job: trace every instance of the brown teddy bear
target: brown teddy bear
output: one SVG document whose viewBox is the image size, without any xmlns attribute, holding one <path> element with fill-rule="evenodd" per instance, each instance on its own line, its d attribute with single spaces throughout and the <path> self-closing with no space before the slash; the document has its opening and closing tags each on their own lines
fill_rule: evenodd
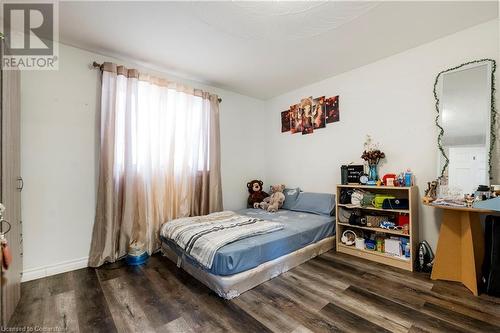
<svg viewBox="0 0 500 333">
<path fill-rule="evenodd" d="M 255 208 L 261 207 L 260 208 L 268 211 L 269 212 L 276 212 L 282 207 L 285 200 L 285 195 L 283 194 L 284 188 L 285 190 L 285 185 L 281 184 L 271 185 L 271 196 L 268 197 L 263 200 L 264 201 L 257 205 L 256 206 Z"/>
<path fill-rule="evenodd" d="M 267 193 L 262 190 L 263 182 L 260 180 L 253 180 L 249 182 L 248 181 L 247 186 L 248 190 L 250 194 L 247 201 L 247 207 L 249 208 L 258 208 L 258 204 L 262 202 L 263 200 L 269 196 Z M 256 206 L 257 203 L 257 207 Z"/>
</svg>

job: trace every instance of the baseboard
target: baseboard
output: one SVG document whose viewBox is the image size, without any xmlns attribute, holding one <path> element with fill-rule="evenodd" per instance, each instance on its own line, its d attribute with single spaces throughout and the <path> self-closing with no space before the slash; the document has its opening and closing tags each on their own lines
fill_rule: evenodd
<svg viewBox="0 0 500 333">
<path fill-rule="evenodd" d="M 61 262 L 61 263 L 35 268 L 25 270 L 22 274 L 21 282 L 25 282 L 45 277 L 62 273 L 83 268 L 88 267 L 88 257 L 83 258 Z"/>
</svg>

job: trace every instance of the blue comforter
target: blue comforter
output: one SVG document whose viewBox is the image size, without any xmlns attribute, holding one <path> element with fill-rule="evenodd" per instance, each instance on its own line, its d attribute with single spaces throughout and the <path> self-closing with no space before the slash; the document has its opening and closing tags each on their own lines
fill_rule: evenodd
<svg viewBox="0 0 500 333">
<path fill-rule="evenodd" d="M 236 212 L 240 214 L 272 221 L 281 222 L 285 224 L 285 228 L 279 231 L 267 234 L 255 236 L 233 242 L 222 247 L 217 251 L 211 268 L 209 272 L 216 275 L 226 276 L 242 272 L 256 267 L 263 263 L 285 255 L 330 236 L 334 235 L 334 217 L 326 215 L 319 215 L 308 213 L 285 210 L 280 210 L 275 213 L 271 213 L 258 209 L 244 209 Z M 175 244 L 162 237 L 162 241 L 172 248 L 179 255 L 183 251 Z"/>
</svg>

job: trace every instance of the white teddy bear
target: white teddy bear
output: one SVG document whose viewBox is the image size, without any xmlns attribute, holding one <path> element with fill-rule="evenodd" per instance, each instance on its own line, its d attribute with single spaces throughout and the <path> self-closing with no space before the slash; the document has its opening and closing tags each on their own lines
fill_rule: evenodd
<svg viewBox="0 0 500 333">
<path fill-rule="evenodd" d="M 277 184 L 270 187 L 271 191 L 271 195 L 263 200 L 263 202 L 254 204 L 254 208 L 260 208 L 268 211 L 269 212 L 276 212 L 282 207 L 285 200 L 285 196 L 283 192 L 286 186 L 282 184 Z"/>
</svg>

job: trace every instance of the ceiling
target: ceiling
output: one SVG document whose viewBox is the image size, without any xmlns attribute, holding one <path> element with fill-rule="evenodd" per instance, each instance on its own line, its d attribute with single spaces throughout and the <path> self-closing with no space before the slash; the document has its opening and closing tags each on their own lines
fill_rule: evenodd
<svg viewBox="0 0 500 333">
<path fill-rule="evenodd" d="M 498 3 L 472 1 L 416 2 L 345 2 L 290 2 L 286 1 L 246 2 L 77 2 L 59 2 L 60 40 L 64 43 L 102 54 L 128 60 L 173 74 L 261 99 L 268 99 L 283 93 L 364 65 L 466 28 L 498 17 Z"/>
</svg>

